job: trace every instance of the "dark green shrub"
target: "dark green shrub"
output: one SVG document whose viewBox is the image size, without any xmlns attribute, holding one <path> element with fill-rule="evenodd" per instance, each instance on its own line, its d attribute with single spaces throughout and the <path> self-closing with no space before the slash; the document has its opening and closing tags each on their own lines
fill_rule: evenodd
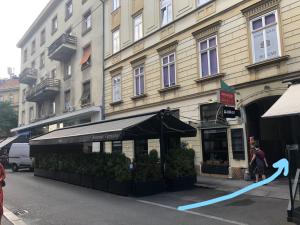
<svg viewBox="0 0 300 225">
<path fill-rule="evenodd" d="M 187 145 L 183 144 L 182 144 L 181 148 L 177 149 L 173 149 L 169 151 L 167 156 L 166 159 L 165 176 L 170 179 L 174 179 L 184 177 L 194 176 L 196 175 L 194 166 L 194 162 L 195 154 L 194 150 L 187 147 Z"/>
<path fill-rule="evenodd" d="M 134 176 L 134 181 L 137 182 L 147 182 L 158 181 L 162 179 L 161 169 L 160 166 L 160 162 L 158 156 L 158 154 L 156 150 L 151 150 L 149 154 L 150 155 L 145 155 L 141 156 L 135 161 Z"/>
<path fill-rule="evenodd" d="M 105 153 L 100 153 L 95 156 L 95 164 L 93 168 L 93 172 L 95 176 L 100 177 L 101 177 L 105 178 L 107 175 L 107 165 L 109 157 L 109 154 Z"/>
<path fill-rule="evenodd" d="M 123 182 L 130 181 L 131 179 L 131 172 L 129 168 L 131 163 L 129 158 L 128 158 L 123 154 L 117 153 L 114 153 L 110 154 L 107 161 L 107 165 L 106 169 L 107 173 L 107 178 L 111 180 L 114 180 L 119 182 Z"/>
</svg>

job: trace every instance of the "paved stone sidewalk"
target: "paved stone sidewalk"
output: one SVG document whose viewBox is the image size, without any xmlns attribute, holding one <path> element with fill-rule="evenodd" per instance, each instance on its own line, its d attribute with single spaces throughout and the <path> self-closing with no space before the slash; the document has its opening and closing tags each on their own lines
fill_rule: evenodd
<svg viewBox="0 0 300 225">
<path fill-rule="evenodd" d="M 198 176 L 197 179 L 198 181 L 197 186 L 216 189 L 217 190 L 229 192 L 233 192 L 240 189 L 252 184 L 254 183 L 250 181 L 248 181 L 231 179 L 211 177 L 207 176 Z M 288 200 L 289 198 L 289 191 L 288 182 L 287 178 L 279 178 L 279 179 L 265 186 L 259 188 L 248 193 L 249 195 L 256 196 L 275 198 Z"/>
</svg>

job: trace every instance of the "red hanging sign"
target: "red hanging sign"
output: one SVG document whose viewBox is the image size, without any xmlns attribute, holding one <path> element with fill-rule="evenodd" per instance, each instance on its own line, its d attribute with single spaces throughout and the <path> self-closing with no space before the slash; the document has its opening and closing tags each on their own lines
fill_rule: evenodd
<svg viewBox="0 0 300 225">
<path fill-rule="evenodd" d="M 219 95 L 219 102 L 222 104 L 229 106 L 234 106 L 235 108 L 235 94 L 233 93 L 222 90 L 220 90 Z"/>
</svg>

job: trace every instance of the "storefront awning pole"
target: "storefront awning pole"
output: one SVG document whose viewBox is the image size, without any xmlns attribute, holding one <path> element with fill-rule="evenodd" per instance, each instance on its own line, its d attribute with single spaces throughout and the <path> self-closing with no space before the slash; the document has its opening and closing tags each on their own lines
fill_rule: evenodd
<svg viewBox="0 0 300 225">
<path fill-rule="evenodd" d="M 164 111 L 162 111 L 159 113 L 160 125 L 160 150 L 161 166 L 161 171 L 164 178 L 165 172 L 165 142 L 164 127 L 163 123 L 164 119 Z"/>
</svg>

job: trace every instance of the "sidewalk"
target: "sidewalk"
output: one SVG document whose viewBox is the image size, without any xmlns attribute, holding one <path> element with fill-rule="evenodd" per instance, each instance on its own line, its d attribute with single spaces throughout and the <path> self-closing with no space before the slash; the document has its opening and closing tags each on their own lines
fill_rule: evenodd
<svg viewBox="0 0 300 225">
<path fill-rule="evenodd" d="M 198 176 L 197 178 L 197 182 L 196 186 L 207 188 L 215 189 L 220 191 L 233 192 L 250 185 L 254 183 L 253 182 L 241 180 L 230 179 L 222 178 L 218 178 L 207 176 Z M 282 199 L 287 200 L 289 199 L 289 193 L 288 180 L 285 178 L 279 178 L 279 179 L 265 186 L 263 186 L 259 188 L 248 193 L 248 195 L 265 197 Z"/>
<path fill-rule="evenodd" d="M 2 218 L 2 225 L 26 225 L 23 221 L 22 219 L 17 216 L 12 212 L 10 211 L 4 206 L 3 208 L 4 210 L 4 214 Z"/>
<path fill-rule="evenodd" d="M 5 216 L 3 216 L 2 221 L 2 225 L 14 225 L 6 219 Z"/>
</svg>

